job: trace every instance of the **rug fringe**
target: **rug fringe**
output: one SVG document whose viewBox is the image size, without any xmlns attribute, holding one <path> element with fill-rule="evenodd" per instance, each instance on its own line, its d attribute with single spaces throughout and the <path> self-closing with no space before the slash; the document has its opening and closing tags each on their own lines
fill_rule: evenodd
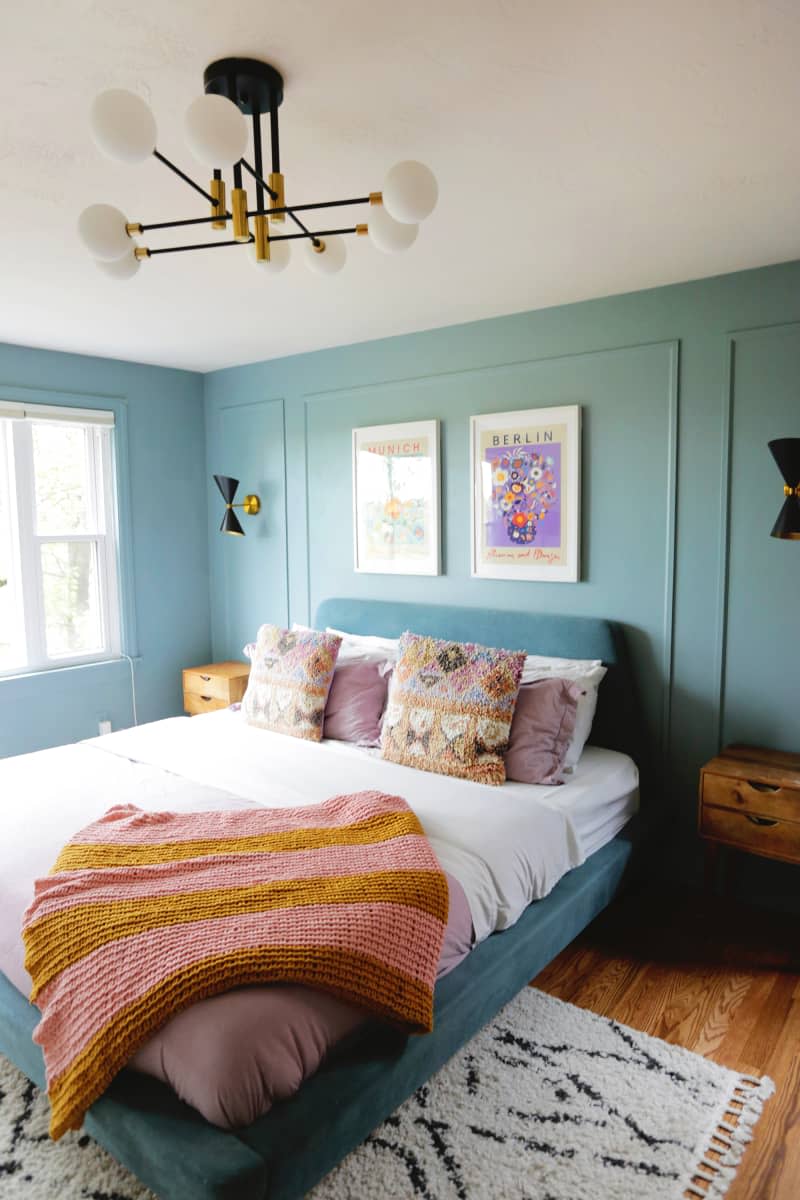
<svg viewBox="0 0 800 1200">
<path fill-rule="evenodd" d="M 701 1200 L 721 1200 L 729 1189 L 748 1144 L 752 1139 L 752 1130 L 762 1114 L 764 1104 L 775 1092 L 775 1084 L 768 1076 L 758 1077 L 740 1073 L 730 1088 L 723 1106 L 718 1110 L 720 1118 L 713 1127 L 700 1151 L 695 1166 L 679 1195 L 686 1197 L 697 1197 Z M 709 1157 L 709 1152 L 720 1154 L 716 1161 Z"/>
</svg>

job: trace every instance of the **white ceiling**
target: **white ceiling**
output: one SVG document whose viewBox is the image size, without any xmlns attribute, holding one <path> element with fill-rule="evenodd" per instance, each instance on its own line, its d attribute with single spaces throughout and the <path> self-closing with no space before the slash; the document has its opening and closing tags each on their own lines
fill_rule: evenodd
<svg viewBox="0 0 800 1200">
<path fill-rule="evenodd" d="M 800 2 L 789 0 L 290 0 L 267 5 L 262 0 L 42 0 L 5 7 L 0 23 L 4 53 L 0 87 L 0 340 L 203 370 L 685 280 L 800 257 L 800 70 Z M 130 88 L 149 100 L 159 125 L 159 148 L 204 184 L 207 170 L 192 162 L 182 136 L 182 112 L 202 88 L 202 69 L 215 58 L 235 54 L 265 58 L 283 70 L 287 89 L 281 113 L 281 151 L 289 201 L 339 198 L 379 189 L 391 163 L 411 156 L 430 164 L 440 180 L 440 203 L 408 253 L 384 257 L 364 238 L 348 238 L 348 265 L 337 277 L 317 277 L 295 260 L 282 276 L 263 278 L 247 261 L 247 248 L 168 256 L 146 261 L 134 280 L 117 284 L 102 277 L 76 238 L 76 215 L 89 203 L 106 200 L 143 222 L 207 214 L 202 200 L 155 161 L 133 168 L 104 161 L 90 139 L 86 114 L 95 92 L 111 86 Z M 363 210 L 341 210 L 351 220 L 364 219 Z M 169 236 L 150 234 L 150 245 L 165 244 Z"/>
</svg>

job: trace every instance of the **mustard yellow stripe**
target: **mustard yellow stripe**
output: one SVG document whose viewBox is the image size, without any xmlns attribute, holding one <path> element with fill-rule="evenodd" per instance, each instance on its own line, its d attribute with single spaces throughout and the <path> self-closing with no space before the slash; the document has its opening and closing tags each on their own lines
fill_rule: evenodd
<svg viewBox="0 0 800 1200">
<path fill-rule="evenodd" d="M 280 946 L 256 950 L 246 949 L 214 956 L 189 966 L 165 978 L 137 1000 L 120 1010 L 49 1086 L 51 1110 L 50 1135 L 56 1141 L 69 1129 L 79 1129 L 88 1108 L 107 1088 L 116 1074 L 157 1028 L 188 1005 L 236 987 L 289 980 L 318 988 L 354 1003 L 408 1031 L 426 1033 L 433 1028 L 433 989 L 368 955 L 336 948 Z"/>
<path fill-rule="evenodd" d="M 26 928 L 23 935 L 26 951 L 25 966 L 34 983 L 31 1000 L 63 970 L 106 943 L 157 928 L 269 910 L 321 905 L 383 902 L 407 905 L 447 922 L 449 897 L 446 879 L 440 871 L 392 870 L 367 874 L 277 881 L 253 885 L 85 904 L 46 915 Z"/>
<path fill-rule="evenodd" d="M 416 815 L 408 809 L 395 813 L 383 814 L 340 827 L 312 827 L 238 838 L 215 838 L 190 841 L 128 845 L 116 843 L 69 843 L 61 852 L 50 874 L 73 870 L 158 864 L 197 857 L 311 849 L 337 845 L 357 845 L 388 840 L 409 834 L 422 834 L 423 830 Z"/>
</svg>

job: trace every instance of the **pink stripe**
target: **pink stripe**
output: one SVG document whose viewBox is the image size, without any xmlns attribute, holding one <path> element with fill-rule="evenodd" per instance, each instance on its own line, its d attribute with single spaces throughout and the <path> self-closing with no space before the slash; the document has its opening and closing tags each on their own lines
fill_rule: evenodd
<svg viewBox="0 0 800 1200">
<path fill-rule="evenodd" d="M 307 828 L 336 828 L 380 815 L 410 811 L 404 799 L 378 792 L 365 791 L 352 795 L 337 796 L 316 805 L 279 809 L 258 808 L 245 810 L 207 811 L 192 813 L 144 812 L 131 805 L 117 805 L 72 838 L 70 844 L 96 844 L 110 841 L 127 844 L 158 843 L 248 837 Z"/>
<path fill-rule="evenodd" d="M 95 904 L 227 888 L 244 887 L 284 880 L 358 875 L 390 870 L 415 870 L 436 872 L 441 869 L 425 837 L 420 835 L 405 835 L 388 843 L 324 847 L 308 850 L 238 855 L 222 855 L 140 867 L 107 868 L 68 872 L 41 880 L 42 887 L 26 921 L 27 925 L 55 912 L 70 909 L 81 903 Z"/>
<path fill-rule="evenodd" d="M 440 920 L 412 907 L 382 903 L 313 906 L 236 915 L 154 930 L 101 947 L 62 972 L 42 990 L 36 1002 L 45 1014 L 33 1033 L 33 1040 L 44 1048 L 48 1083 L 61 1074 L 86 1045 L 118 1012 L 173 972 L 214 955 L 242 949 L 280 945 L 344 949 L 366 954 L 433 988 L 444 927 Z M 102 989 L 95 987 L 98 979 L 105 981 Z"/>
</svg>

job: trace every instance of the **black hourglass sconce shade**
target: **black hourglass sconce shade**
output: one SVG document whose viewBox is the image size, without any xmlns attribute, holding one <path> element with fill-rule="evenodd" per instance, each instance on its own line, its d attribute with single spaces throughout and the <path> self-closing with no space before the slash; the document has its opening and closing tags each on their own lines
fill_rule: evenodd
<svg viewBox="0 0 800 1200">
<path fill-rule="evenodd" d="M 238 536 L 245 536 L 244 531 L 234 511 L 236 507 L 242 508 L 247 515 L 256 515 L 260 510 L 260 498 L 254 494 L 246 495 L 243 503 L 235 505 L 233 501 L 239 484 L 238 480 L 227 476 L 215 474 L 213 477 L 225 502 L 226 510 L 219 531 Z"/>
<path fill-rule="evenodd" d="M 800 540 L 800 437 L 775 439 L 769 442 L 768 446 L 785 481 L 784 491 L 785 501 L 770 535 L 779 539 Z"/>
</svg>

